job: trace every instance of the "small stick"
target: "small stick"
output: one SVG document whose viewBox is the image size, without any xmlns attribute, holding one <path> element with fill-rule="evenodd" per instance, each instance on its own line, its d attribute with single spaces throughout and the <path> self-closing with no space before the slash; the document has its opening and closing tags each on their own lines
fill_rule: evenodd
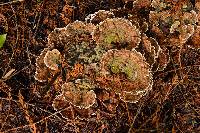
<svg viewBox="0 0 200 133">
<path fill-rule="evenodd" d="M 0 4 L 0 6 L 7 5 L 7 4 L 11 4 L 19 2 L 23 2 L 25 0 L 16 0 L 14 1 L 13 1 L 5 3 Z"/>
</svg>

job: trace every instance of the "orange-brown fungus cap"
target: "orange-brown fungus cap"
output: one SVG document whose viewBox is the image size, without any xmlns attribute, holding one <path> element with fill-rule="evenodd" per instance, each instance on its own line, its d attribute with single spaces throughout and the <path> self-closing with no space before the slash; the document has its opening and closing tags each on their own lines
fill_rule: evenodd
<svg viewBox="0 0 200 133">
<path fill-rule="evenodd" d="M 200 48 L 200 26 L 197 26 L 197 27 L 192 37 L 191 38 L 191 39 L 193 43 L 192 42 L 192 47 L 199 48 Z"/>
<path fill-rule="evenodd" d="M 136 47 L 139 43 L 141 39 L 140 38 L 140 33 L 136 26 L 133 26 L 130 21 L 127 20 L 122 18 L 114 18 L 112 19 L 107 19 L 100 23 L 96 28 L 93 33 L 93 38 L 96 42 L 98 46 L 99 45 L 106 49 L 106 50 L 115 48 L 119 49 L 124 48 L 131 49 Z"/>
<path fill-rule="evenodd" d="M 57 70 L 57 66 L 56 68 L 55 65 L 58 65 L 56 64 L 52 63 L 51 65 L 52 61 L 49 61 L 49 57 L 48 60 L 46 56 L 46 59 L 45 58 L 46 54 L 48 54 L 48 52 L 51 52 L 47 49 L 49 48 L 45 48 L 37 58 L 36 61 L 36 66 L 35 79 L 39 81 L 39 82 L 43 82 L 47 81 L 48 78 L 54 75 L 55 75 L 56 71 L 54 70 Z M 45 60 L 46 60 L 46 63 L 45 63 L 44 59 Z M 52 67 L 54 66 L 54 68 Z M 55 53 L 55 50 L 54 51 Z"/>
<path fill-rule="evenodd" d="M 95 24 L 98 24 L 108 18 L 114 18 L 114 16 L 113 12 L 109 11 L 101 10 L 98 11 L 93 14 L 89 14 L 85 19 L 87 23 L 88 22 Z"/>
<path fill-rule="evenodd" d="M 83 22 L 79 21 L 74 21 L 74 22 L 67 25 L 66 27 L 62 28 L 55 28 L 54 31 L 51 32 L 48 37 L 48 44 L 50 48 L 56 48 L 63 49 L 73 42 L 77 42 L 77 43 L 81 41 L 88 41 L 91 35 L 90 35 L 93 31 L 95 29 L 95 25 L 94 25 L 90 23 L 84 24 Z"/>
<path fill-rule="evenodd" d="M 50 51 L 47 51 L 46 55 L 45 53 L 44 61 L 45 65 L 49 68 L 53 70 L 58 70 L 58 66 L 60 63 L 60 61 L 61 57 L 59 56 L 61 56 L 59 51 L 56 49 L 54 49 Z"/>
<path fill-rule="evenodd" d="M 139 96 L 141 97 L 146 91 L 151 89 L 152 81 L 152 76 L 150 72 L 150 67 L 141 54 L 135 50 L 131 51 L 127 50 L 109 50 L 108 52 L 104 54 L 101 60 L 100 65 L 100 73 L 99 76 L 101 77 L 96 79 L 100 82 L 100 86 L 108 88 L 113 90 L 117 93 L 121 95 L 122 93 L 127 92 L 131 93 L 134 95 L 142 94 Z M 139 97 L 137 97 L 131 101 L 129 102 L 135 102 L 137 101 Z"/>
<path fill-rule="evenodd" d="M 36 66 L 35 79 L 41 82 L 43 82 L 47 81 L 48 75 L 48 69 L 44 62 L 44 58 L 46 53 L 47 53 L 48 49 L 46 47 L 37 58 L 36 61 Z"/>
<path fill-rule="evenodd" d="M 94 86 L 89 83 L 86 82 L 82 80 L 77 79 L 79 80 L 76 80 L 76 83 L 70 82 L 66 83 L 62 85 L 63 97 L 64 95 L 65 100 L 69 102 L 73 105 L 80 108 L 88 108 L 94 104 L 95 102 L 96 95 L 93 90 L 90 89 L 94 89 Z"/>
</svg>

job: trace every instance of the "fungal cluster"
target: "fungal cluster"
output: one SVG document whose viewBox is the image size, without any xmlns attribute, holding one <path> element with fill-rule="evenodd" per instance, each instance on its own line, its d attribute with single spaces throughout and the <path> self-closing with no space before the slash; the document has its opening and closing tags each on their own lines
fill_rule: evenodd
<svg viewBox="0 0 200 133">
<path fill-rule="evenodd" d="M 172 0 L 171 1 L 167 0 L 153 0 L 151 4 L 154 9 L 155 7 L 155 10 L 154 11 L 150 11 L 149 18 L 150 16 L 150 22 L 153 26 L 154 30 L 157 30 L 156 33 L 160 33 L 164 34 L 167 38 L 168 43 L 170 43 L 170 45 L 176 45 L 180 46 L 184 44 L 188 39 L 188 38 L 192 36 L 195 30 L 195 28 L 197 21 L 197 14 L 192 7 L 192 5 L 189 1 L 189 0 L 175 2 Z"/>
<path fill-rule="evenodd" d="M 170 45 L 181 46 L 191 38 L 198 48 L 198 42 L 199 28 L 196 24 L 198 20 L 197 13 L 187 1 L 183 2 L 175 2 L 172 0 L 154 0 L 147 5 L 151 6 L 154 10 L 149 12 L 149 22 L 145 20 L 141 20 L 133 15 L 128 15 L 127 19 L 118 17 L 116 17 L 114 12 L 101 10 L 86 17 L 85 22 L 77 21 L 69 24 L 63 28 L 57 28 L 48 35 L 48 48 L 45 48 L 38 57 L 36 61 L 36 68 L 35 79 L 41 82 L 53 82 L 52 85 L 59 86 L 60 93 L 55 99 L 55 101 L 60 99 L 69 104 L 80 109 L 87 109 L 96 103 L 96 90 L 100 89 L 108 91 L 113 91 L 121 100 L 126 102 L 135 103 L 148 92 L 152 89 L 153 82 L 152 77 L 153 72 L 159 71 L 165 69 L 170 60 L 169 56 L 169 52 L 166 46 L 158 44 L 161 42 L 165 42 Z M 149 31 L 153 32 L 158 38 L 154 38 L 145 33 Z M 59 108 L 54 101 L 53 105 L 56 110 Z M 139 8 L 141 3 L 136 3 Z"/>
</svg>

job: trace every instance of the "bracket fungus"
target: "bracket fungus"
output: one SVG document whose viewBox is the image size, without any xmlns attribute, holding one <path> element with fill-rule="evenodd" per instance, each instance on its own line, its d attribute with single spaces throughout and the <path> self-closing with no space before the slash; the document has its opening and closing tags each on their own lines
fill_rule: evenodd
<svg viewBox="0 0 200 133">
<path fill-rule="evenodd" d="M 161 49 L 159 45 L 158 44 L 158 43 L 155 39 L 150 37 L 149 39 L 146 35 L 147 34 L 142 34 L 141 41 L 142 39 L 140 46 L 141 44 L 142 54 L 144 51 L 144 56 L 146 59 L 146 60 L 150 66 L 154 66 L 153 65 L 158 57 L 159 54 Z"/>
<path fill-rule="evenodd" d="M 142 20 L 137 26 L 132 24 L 128 19 L 122 18 L 114 18 L 114 14 L 110 11 L 105 11 L 101 10 L 87 17 L 86 20 L 90 22 L 75 21 L 62 28 L 57 28 L 48 35 L 48 48 L 44 49 L 36 61 L 36 68 L 35 79 L 41 82 L 48 81 L 48 79 L 52 77 L 59 78 L 59 82 L 55 83 L 58 87 L 61 93 L 57 97 L 55 100 L 62 99 L 62 102 L 70 103 L 74 107 L 81 109 L 87 109 L 94 105 L 96 98 L 94 90 L 98 88 L 115 93 L 123 101 L 135 103 L 150 90 L 152 89 L 153 80 L 152 79 L 152 72 L 164 70 L 169 62 L 169 52 L 166 46 L 161 46 L 157 43 L 163 42 L 157 38 L 155 39 L 149 35 L 149 31 L 148 28 L 152 28 L 146 20 Z M 172 23 L 171 27 L 168 26 L 169 34 L 174 34 L 182 23 L 182 18 L 178 18 L 177 22 Z M 151 17 L 152 18 L 166 18 L 159 13 L 163 10 L 155 10 Z M 159 28 L 160 21 L 156 21 L 156 23 L 152 23 L 153 26 Z M 186 24 L 182 26 L 189 26 L 193 24 Z M 57 77 L 53 76 L 60 72 Z M 183 36 L 182 33 L 179 37 Z M 162 12 L 166 13 L 165 10 Z M 187 37 L 182 37 L 187 39 Z"/>
<path fill-rule="evenodd" d="M 184 1 L 162 0 L 153 0 L 151 4 L 152 7 L 155 8 L 155 11 L 150 11 L 149 17 L 151 25 L 153 26 L 152 31 L 153 31 L 160 36 L 159 34 L 163 34 L 165 39 L 164 39 L 166 42 L 166 36 L 168 36 L 168 42 L 172 45 L 182 46 L 185 42 L 186 43 L 189 38 L 193 35 L 197 20 L 197 13 L 193 10 L 192 5 L 188 0 Z"/>
<path fill-rule="evenodd" d="M 96 26 L 90 23 L 86 24 L 80 21 L 74 21 L 73 23 L 69 23 L 66 27 L 62 28 L 57 28 L 49 34 L 48 39 L 48 44 L 50 48 L 55 48 L 63 51 L 67 52 L 67 48 L 72 42 L 72 44 L 76 43 L 77 44 L 81 42 L 87 42 L 92 41 L 91 37 L 91 33 L 94 29 L 95 27 Z"/>
<path fill-rule="evenodd" d="M 191 38 L 192 43 L 192 47 L 199 48 L 200 48 L 200 26 L 197 26 L 197 27 L 192 37 Z"/>
<path fill-rule="evenodd" d="M 87 81 L 82 79 L 78 79 L 74 82 L 76 83 L 70 82 L 64 83 L 62 86 L 62 95 L 66 101 L 79 108 L 83 108 L 86 109 L 93 105 L 95 103 L 96 99 L 96 95 L 92 89 L 93 89 L 96 87 Z"/>
<path fill-rule="evenodd" d="M 138 29 L 129 21 L 125 19 L 121 18 L 117 18 L 109 19 L 109 18 L 105 20 L 98 25 L 96 27 L 94 31 L 92 36 L 95 41 L 96 41 L 97 45 L 99 45 L 105 49 L 106 50 L 117 48 L 119 49 L 124 48 L 130 49 L 134 48 L 139 44 L 140 40 L 140 33 Z"/>
<path fill-rule="evenodd" d="M 149 64 L 145 61 L 144 57 L 138 52 L 135 50 L 130 51 L 128 50 L 119 50 L 113 49 L 104 54 L 100 62 L 100 72 L 98 76 L 100 76 L 98 80 L 101 87 L 105 87 L 113 90 L 118 94 L 120 94 L 122 100 L 128 101 L 131 102 L 137 102 L 138 99 L 142 97 L 145 92 L 151 89 L 152 81 L 152 77 Z M 129 97 L 128 99 L 126 98 L 129 94 L 133 95 L 132 99 Z M 103 78 L 103 80 L 99 80 L 99 79 Z"/>
<path fill-rule="evenodd" d="M 44 58 L 48 50 L 48 48 L 45 48 L 37 58 L 36 61 L 36 66 L 35 79 L 41 82 L 43 82 L 47 81 L 48 77 L 49 70 L 47 66 L 46 66 L 44 62 Z"/>
<path fill-rule="evenodd" d="M 100 10 L 94 13 L 95 14 L 90 14 L 85 18 L 86 22 L 92 23 L 96 25 L 97 24 L 98 24 L 108 18 L 114 18 L 114 13 L 110 11 Z"/>
<path fill-rule="evenodd" d="M 141 53 L 137 52 L 134 48 L 140 44 L 140 31 L 126 19 L 120 18 L 108 18 L 96 26 L 89 24 L 85 24 L 80 21 L 76 21 L 65 26 L 67 27 L 55 29 L 48 37 L 49 48 L 44 49 L 36 61 L 36 71 L 35 78 L 40 81 L 47 81 L 50 75 L 55 75 L 55 73 L 64 67 L 61 63 L 61 57 L 63 58 L 62 61 L 67 63 L 67 71 L 65 81 L 61 88 L 62 93 L 59 97 L 63 97 L 66 101 L 79 108 L 88 108 L 94 104 L 95 102 L 96 95 L 93 90 L 96 87 L 84 80 L 80 80 L 77 78 L 87 77 L 95 83 L 99 84 L 101 88 L 112 88 L 115 93 L 119 94 L 121 99 L 128 102 L 137 102 L 147 91 L 151 89 L 152 81 L 151 68 Z M 152 46 L 145 43 L 147 51 L 155 55 L 151 56 L 158 56 L 159 47 L 152 43 Z M 95 63 L 99 66 L 87 75 L 87 68 L 89 72 L 89 68 L 85 66 L 90 66 Z M 81 76 L 73 73 L 80 69 L 75 69 L 77 63 L 81 65 Z M 98 77 L 97 80 L 91 79 L 90 75 Z M 105 79 L 106 83 L 98 79 L 102 77 Z M 148 46 L 151 47 L 149 51 Z M 113 49 L 117 48 L 122 50 Z M 98 12 L 97 14 L 102 12 Z"/>
<path fill-rule="evenodd" d="M 51 50 L 53 51 L 47 51 L 47 53 L 46 53 L 44 58 L 44 62 L 46 66 L 53 70 L 58 70 L 58 67 L 60 63 L 60 58 L 61 60 L 60 56 L 60 52 L 56 49 Z"/>
<path fill-rule="evenodd" d="M 81 108 L 71 105 L 70 102 L 66 101 L 64 96 L 61 94 L 62 95 L 58 95 L 53 101 L 52 105 L 56 111 L 59 111 L 62 117 L 66 119 L 78 119 L 76 118 L 81 119 L 89 119 L 89 118 L 93 116 L 91 115 L 95 113 L 94 112 L 91 108 Z"/>
<path fill-rule="evenodd" d="M 93 42 L 95 41 L 92 39 L 91 33 L 94 29 L 95 25 L 94 25 L 90 23 L 86 23 L 86 24 L 80 21 L 75 21 L 75 22 L 68 24 L 66 27 L 62 28 L 57 28 L 52 32 L 49 34 L 48 39 L 48 43 L 50 48 L 59 49 L 63 57 L 66 57 L 65 60 L 69 65 L 73 67 L 76 63 L 84 63 L 91 62 L 91 60 L 94 60 L 96 59 L 94 58 L 91 59 L 90 56 L 91 54 L 95 53 L 94 48 L 97 45 Z"/>
<path fill-rule="evenodd" d="M 35 79 L 39 81 L 39 82 L 43 82 L 47 81 L 49 77 L 53 77 L 56 73 L 56 72 L 58 69 L 58 67 L 60 63 L 61 58 L 60 53 L 57 49 L 53 49 L 51 52 L 48 48 L 45 48 L 37 58 L 36 61 L 36 66 Z"/>
</svg>

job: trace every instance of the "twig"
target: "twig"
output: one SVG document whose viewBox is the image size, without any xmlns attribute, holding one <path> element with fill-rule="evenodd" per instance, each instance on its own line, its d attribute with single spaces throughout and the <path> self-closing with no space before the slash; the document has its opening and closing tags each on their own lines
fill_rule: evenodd
<svg viewBox="0 0 200 133">
<path fill-rule="evenodd" d="M 132 130 L 136 119 L 138 115 L 139 115 L 141 110 L 143 106 L 143 103 L 142 103 L 137 110 L 136 115 L 134 116 L 132 124 L 130 126 L 128 133 L 131 133 Z"/>
<path fill-rule="evenodd" d="M 11 4 L 13 4 L 19 2 L 23 2 L 25 0 L 17 0 L 13 1 L 5 3 L 0 4 L 0 6 Z"/>
</svg>

